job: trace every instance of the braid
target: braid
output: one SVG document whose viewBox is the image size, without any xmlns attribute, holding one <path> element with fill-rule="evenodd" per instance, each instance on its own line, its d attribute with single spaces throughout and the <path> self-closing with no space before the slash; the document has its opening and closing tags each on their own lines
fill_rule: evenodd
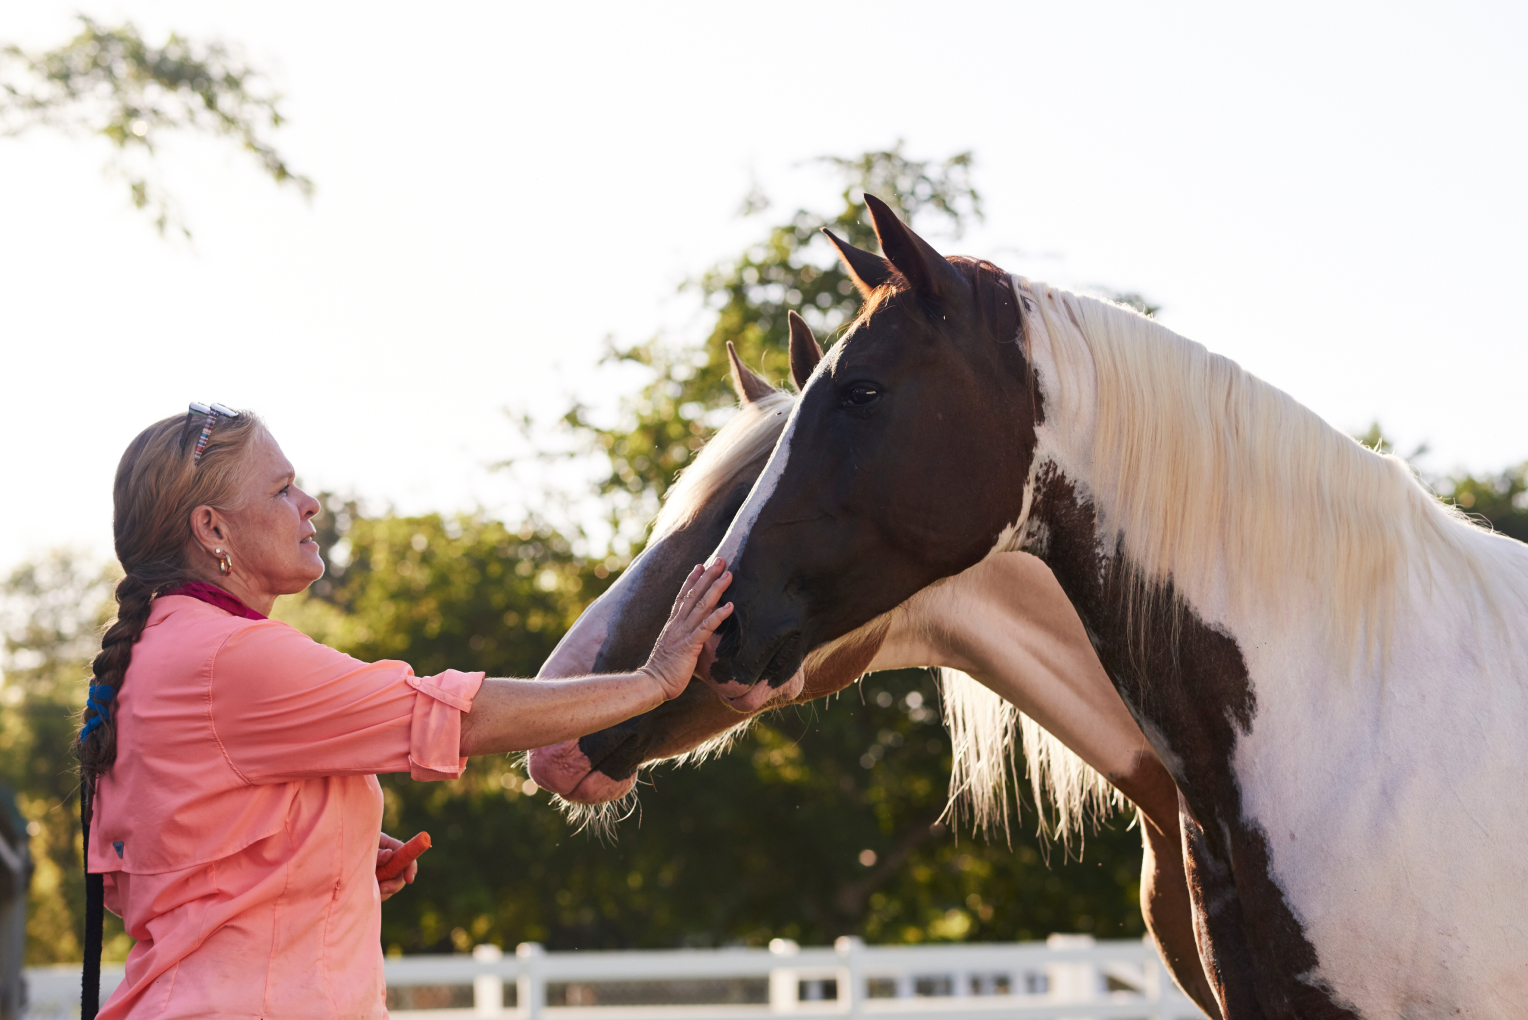
<svg viewBox="0 0 1528 1020">
<path fill-rule="evenodd" d="M 200 505 L 228 506 L 238 498 L 238 471 L 244 452 L 263 427 L 256 415 L 246 412 L 233 419 L 221 418 L 198 464 L 189 443 L 202 422 L 189 416 L 173 416 L 148 427 L 133 440 L 119 463 L 114 486 L 114 525 L 116 552 L 126 574 L 114 589 L 119 612 L 102 637 L 101 650 L 93 661 L 92 688 L 110 687 L 110 695 L 88 701 L 82 719 L 84 727 L 74 746 L 87 787 L 113 766 L 117 755 L 116 698 L 132 659 L 133 649 L 148 622 L 155 597 L 163 591 L 198 577 L 188 561 L 191 510 Z"/>
<path fill-rule="evenodd" d="M 132 656 L 133 647 L 147 623 L 156 590 L 168 586 L 166 582 L 182 574 L 180 570 L 169 571 L 173 576 L 155 585 L 144 576 L 150 572 L 141 570 L 128 574 L 117 585 L 114 594 L 119 607 L 117 616 L 103 635 L 101 650 L 94 659 L 92 685 L 110 686 L 114 691 L 120 689 Z M 116 757 L 116 733 L 114 712 L 108 711 L 88 735 L 77 739 L 76 752 L 85 782 L 92 783 L 112 766 Z M 87 723 L 98 715 L 93 707 L 86 706 L 82 721 Z"/>
</svg>

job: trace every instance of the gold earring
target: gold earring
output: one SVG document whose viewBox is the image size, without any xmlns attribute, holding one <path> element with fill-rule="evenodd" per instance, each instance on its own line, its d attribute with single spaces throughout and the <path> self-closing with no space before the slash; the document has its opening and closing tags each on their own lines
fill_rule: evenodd
<svg viewBox="0 0 1528 1020">
<path fill-rule="evenodd" d="M 218 557 L 220 574 L 226 576 L 230 574 L 232 569 L 232 562 L 231 555 L 220 547 L 215 550 L 215 555 Z"/>
</svg>

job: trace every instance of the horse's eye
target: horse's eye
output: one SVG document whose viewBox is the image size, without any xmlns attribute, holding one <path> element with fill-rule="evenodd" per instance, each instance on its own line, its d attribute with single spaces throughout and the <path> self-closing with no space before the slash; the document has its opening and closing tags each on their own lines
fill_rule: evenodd
<svg viewBox="0 0 1528 1020">
<path fill-rule="evenodd" d="M 844 402 L 846 406 L 861 407 L 867 406 L 880 398 L 882 391 L 879 386 L 869 383 L 857 383 L 848 388 L 844 396 Z"/>
</svg>

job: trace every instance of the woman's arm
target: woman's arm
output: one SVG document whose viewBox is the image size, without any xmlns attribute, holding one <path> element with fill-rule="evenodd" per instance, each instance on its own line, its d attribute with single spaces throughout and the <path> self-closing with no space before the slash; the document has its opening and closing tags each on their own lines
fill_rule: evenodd
<svg viewBox="0 0 1528 1020">
<path fill-rule="evenodd" d="M 704 644 L 732 610 L 732 603 L 716 606 L 732 577 L 719 558 L 708 567 L 693 568 L 646 665 L 634 673 L 552 680 L 487 679 L 472 701 L 471 709 L 461 720 L 460 753 L 464 756 L 520 751 L 551 745 L 592 733 L 652 709 L 681 693 L 687 687 Z"/>
</svg>

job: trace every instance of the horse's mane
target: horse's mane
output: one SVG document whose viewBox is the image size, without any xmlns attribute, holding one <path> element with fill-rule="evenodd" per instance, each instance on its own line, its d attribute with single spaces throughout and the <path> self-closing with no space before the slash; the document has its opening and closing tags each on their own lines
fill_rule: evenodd
<svg viewBox="0 0 1528 1020">
<path fill-rule="evenodd" d="M 1234 610 L 1255 599 L 1273 599 L 1278 609 L 1318 623 L 1335 657 L 1384 653 L 1399 600 L 1410 580 L 1472 586 L 1493 606 L 1492 594 L 1511 582 L 1489 564 L 1495 539 L 1424 488 L 1402 459 L 1369 449 L 1335 429 L 1284 392 L 1133 310 L 1015 276 L 1015 287 L 1034 302 L 1026 321 L 1025 343 L 1032 348 L 1034 309 L 1043 321 L 1057 365 L 1060 414 L 1067 421 L 1096 412 L 1092 475 L 1093 496 L 1109 533 L 1122 536 L 1135 628 L 1142 634 L 1154 593 L 1169 579 L 1179 593 L 1211 591 L 1219 583 Z M 1096 381 L 1095 409 L 1078 407 L 1087 373 Z"/>
<path fill-rule="evenodd" d="M 654 521 L 650 543 L 687 523 L 740 474 L 756 463 L 761 463 L 770 456 L 795 400 L 791 394 L 777 390 L 761 399 L 743 404 L 738 412 L 705 446 L 668 492 Z"/>
</svg>

